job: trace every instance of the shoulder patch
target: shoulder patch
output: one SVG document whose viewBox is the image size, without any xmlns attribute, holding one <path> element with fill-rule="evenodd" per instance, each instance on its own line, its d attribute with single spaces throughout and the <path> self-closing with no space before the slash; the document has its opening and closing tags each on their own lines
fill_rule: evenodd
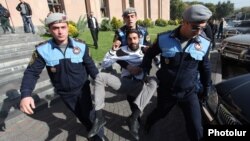
<svg viewBox="0 0 250 141">
<path fill-rule="evenodd" d="M 73 38 L 73 40 L 77 42 L 84 43 L 85 45 L 85 41 L 82 40 L 77 38 Z"/>
<path fill-rule="evenodd" d="M 44 41 L 43 41 L 39 43 L 36 45 L 34 46 L 37 47 L 38 47 L 47 43 L 48 43 L 48 40 Z"/>
<path fill-rule="evenodd" d="M 29 66 L 33 64 L 37 58 L 38 56 L 36 51 L 33 51 L 32 56 L 29 62 Z"/>
<path fill-rule="evenodd" d="M 149 35 L 146 36 L 146 41 L 150 42 L 149 41 L 151 40 Z"/>
</svg>

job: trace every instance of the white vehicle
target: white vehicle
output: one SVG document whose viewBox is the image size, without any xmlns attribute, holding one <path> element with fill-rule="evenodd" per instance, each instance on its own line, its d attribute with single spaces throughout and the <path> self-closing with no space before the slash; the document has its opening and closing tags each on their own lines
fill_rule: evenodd
<svg viewBox="0 0 250 141">
<path fill-rule="evenodd" d="M 234 21 L 235 22 L 231 21 L 233 22 L 232 26 L 228 26 L 224 28 L 224 34 L 223 32 L 224 38 L 239 34 L 245 34 L 250 33 L 250 20 L 246 20 L 244 21 L 240 21 L 242 22 L 236 21 L 238 22 Z"/>
</svg>

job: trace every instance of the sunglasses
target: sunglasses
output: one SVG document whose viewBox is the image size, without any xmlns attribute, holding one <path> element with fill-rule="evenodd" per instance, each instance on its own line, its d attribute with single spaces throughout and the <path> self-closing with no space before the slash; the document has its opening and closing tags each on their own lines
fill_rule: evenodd
<svg viewBox="0 0 250 141">
<path fill-rule="evenodd" d="M 194 25 L 193 24 L 191 29 L 194 33 L 196 31 L 203 30 L 205 27 Z"/>
</svg>

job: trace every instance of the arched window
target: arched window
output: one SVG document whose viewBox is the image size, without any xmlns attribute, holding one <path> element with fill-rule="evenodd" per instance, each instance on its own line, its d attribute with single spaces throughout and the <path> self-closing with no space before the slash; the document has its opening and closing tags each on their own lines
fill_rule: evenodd
<svg viewBox="0 0 250 141">
<path fill-rule="evenodd" d="M 129 0 L 129 7 L 134 7 L 134 0 Z"/>
<path fill-rule="evenodd" d="M 47 0 L 50 12 L 54 12 L 65 13 L 65 10 L 63 0 Z"/>
<path fill-rule="evenodd" d="M 100 0 L 100 6 L 101 16 L 104 17 L 108 17 L 108 4 L 107 0 Z"/>
</svg>

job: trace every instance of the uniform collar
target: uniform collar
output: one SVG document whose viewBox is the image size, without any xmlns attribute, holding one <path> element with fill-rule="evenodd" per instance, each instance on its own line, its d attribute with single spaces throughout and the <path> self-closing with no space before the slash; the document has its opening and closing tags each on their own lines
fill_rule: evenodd
<svg viewBox="0 0 250 141">
<path fill-rule="evenodd" d="M 179 40 L 180 40 L 180 30 L 181 26 L 180 26 L 175 29 L 170 33 L 170 37 L 175 38 Z M 201 35 L 198 35 L 196 36 L 189 40 L 191 40 L 191 41 L 196 43 L 200 43 L 201 41 L 199 37 Z"/>
<path fill-rule="evenodd" d="M 127 31 L 129 29 L 127 25 L 124 26 L 124 31 Z M 140 26 L 136 24 L 135 28 L 137 31 L 140 27 Z"/>
<path fill-rule="evenodd" d="M 68 37 L 68 43 L 67 47 L 72 48 L 74 47 L 74 44 L 72 38 Z M 58 45 L 56 43 L 54 38 L 53 37 L 51 44 L 52 42 L 52 47 L 53 49 L 58 47 Z"/>
</svg>

